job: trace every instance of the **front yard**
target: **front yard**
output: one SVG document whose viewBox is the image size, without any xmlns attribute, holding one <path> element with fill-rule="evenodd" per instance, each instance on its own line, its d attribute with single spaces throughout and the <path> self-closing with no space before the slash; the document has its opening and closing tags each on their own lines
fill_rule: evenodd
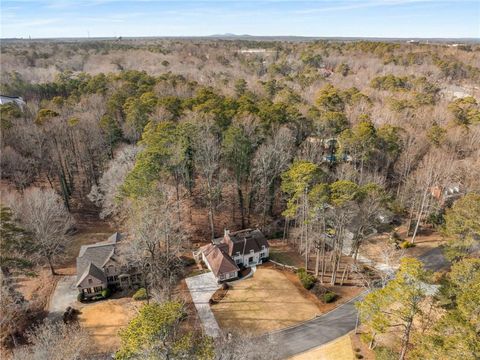
<svg viewBox="0 0 480 360">
<path fill-rule="evenodd" d="M 111 299 L 94 303 L 81 307 L 78 319 L 81 326 L 87 330 L 91 337 L 92 343 L 91 349 L 93 353 L 111 353 L 117 350 L 120 344 L 118 335 L 118 331 L 128 325 L 128 322 L 135 316 L 137 308 L 141 303 L 135 302 L 130 298 L 122 298 L 120 299 Z"/>
<path fill-rule="evenodd" d="M 316 303 L 310 300 L 281 272 L 270 268 L 259 267 L 253 277 L 234 283 L 228 293 L 219 303 L 212 306 L 212 310 L 221 328 L 227 332 L 251 332 L 252 336 L 287 327 L 303 321 L 309 320 L 322 313 Z"/>
</svg>

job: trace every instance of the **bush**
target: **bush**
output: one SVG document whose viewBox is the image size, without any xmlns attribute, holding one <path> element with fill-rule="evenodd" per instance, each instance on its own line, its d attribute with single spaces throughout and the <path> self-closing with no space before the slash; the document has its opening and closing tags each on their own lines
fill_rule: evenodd
<svg viewBox="0 0 480 360">
<path fill-rule="evenodd" d="M 107 288 L 103 290 L 102 289 L 101 294 L 103 298 L 108 298 L 111 294 L 111 290 L 108 288 Z"/>
<path fill-rule="evenodd" d="M 77 296 L 77 301 L 82 302 L 85 300 L 84 294 L 83 293 L 79 293 Z"/>
<path fill-rule="evenodd" d="M 330 303 L 336 300 L 337 298 L 337 294 L 333 292 L 327 291 L 323 296 L 323 301 L 326 303 Z"/>
<path fill-rule="evenodd" d="M 135 301 L 147 300 L 148 296 L 147 297 L 147 292 L 145 288 L 139 288 L 132 297 Z"/>
<path fill-rule="evenodd" d="M 314 285 L 316 281 L 316 277 L 312 275 L 307 273 L 307 271 L 303 268 L 301 268 L 297 270 L 297 275 L 302 285 L 305 289 L 310 290 Z"/>
<path fill-rule="evenodd" d="M 363 359 L 363 355 L 362 355 L 358 353 L 356 353 L 355 356 L 356 359 Z"/>
<path fill-rule="evenodd" d="M 415 247 L 416 245 L 407 240 L 403 241 L 400 245 L 400 248 L 405 249 L 412 248 L 410 247 Z"/>
</svg>

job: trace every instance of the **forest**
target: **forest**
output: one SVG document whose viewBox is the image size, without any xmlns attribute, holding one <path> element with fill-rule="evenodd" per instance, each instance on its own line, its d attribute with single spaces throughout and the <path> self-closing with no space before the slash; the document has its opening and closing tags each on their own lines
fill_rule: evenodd
<svg viewBox="0 0 480 360">
<path fill-rule="evenodd" d="M 445 238 L 444 252 L 452 265 L 450 271 L 431 274 L 416 259 L 402 258 L 399 271 L 359 303 L 367 345 L 379 348 L 378 359 L 474 359 L 480 357 L 479 279 L 480 199 L 480 45 L 359 41 L 280 41 L 121 39 L 99 41 L 1 41 L 1 94 L 24 100 L 0 105 L 1 127 L 1 194 L 2 342 L 15 359 L 26 359 L 46 346 L 42 331 L 55 338 L 58 359 L 76 358 L 88 344 L 80 330 L 47 323 L 20 337 L 29 323 L 42 317 L 15 287 L 15 277 L 47 267 L 53 276 L 63 260 L 72 236 L 83 223 L 105 222 L 130 236 L 124 250 L 125 258 L 140 264 L 149 281 L 144 282 L 148 297 L 156 299 L 144 307 L 122 334 L 122 346 L 115 358 L 224 359 L 220 354 L 232 353 L 228 359 L 241 359 L 238 348 L 247 342 L 213 344 L 195 330 L 176 330 L 185 311 L 176 297 L 176 288 L 186 274 L 185 256 L 201 244 L 223 235 L 224 229 L 259 228 L 270 239 L 282 239 L 302 257 L 305 266 L 321 283 L 338 284 L 355 271 L 362 247 L 374 231 L 383 228 L 397 248 L 415 247 L 417 237 L 428 229 Z M 377 345 L 377 335 L 395 328 L 402 342 L 390 348 L 388 343 Z M 440 285 L 440 293 L 430 298 L 422 287 L 426 282 Z M 400 240 L 391 224 L 406 226 L 406 235 Z M 68 346 L 56 338 L 64 331 L 72 332 Z M 443 192 L 453 188 L 461 195 L 447 200 Z M 149 347 L 158 332 L 166 334 L 161 343 Z M 343 255 L 352 258 L 351 268 L 343 268 Z M 163 324 L 151 324 L 149 315 L 164 319 Z M 395 303 L 394 313 L 380 312 Z M 354 233 L 346 250 L 347 233 Z"/>
</svg>

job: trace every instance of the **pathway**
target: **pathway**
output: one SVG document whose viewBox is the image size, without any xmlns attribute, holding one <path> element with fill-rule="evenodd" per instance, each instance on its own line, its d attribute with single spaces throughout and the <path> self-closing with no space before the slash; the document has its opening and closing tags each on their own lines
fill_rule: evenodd
<svg viewBox="0 0 480 360">
<path fill-rule="evenodd" d="M 206 273 L 191 277 L 185 279 L 190 292 L 191 296 L 196 308 L 206 335 L 217 337 L 220 335 L 221 331 L 219 326 L 210 307 L 209 300 L 220 286 L 212 272 Z"/>
</svg>

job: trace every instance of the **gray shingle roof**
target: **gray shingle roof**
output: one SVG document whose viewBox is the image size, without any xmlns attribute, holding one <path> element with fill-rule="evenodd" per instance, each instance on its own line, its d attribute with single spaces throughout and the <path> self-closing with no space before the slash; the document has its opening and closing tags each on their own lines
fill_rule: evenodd
<svg viewBox="0 0 480 360">
<path fill-rule="evenodd" d="M 94 264 L 90 262 L 84 272 L 79 279 L 77 276 L 77 286 L 89 275 L 105 283 L 107 282 L 107 280 L 106 276 L 103 271 Z"/>
<path fill-rule="evenodd" d="M 252 250 L 255 252 L 259 252 L 262 250 L 262 246 L 269 247 L 269 245 L 265 237 L 262 232 L 258 229 L 253 230 L 251 229 L 240 230 L 242 231 L 232 232 L 226 232 L 224 237 L 223 242 L 228 245 L 228 255 L 233 256 L 238 252 L 243 255 L 244 254 L 248 254 Z"/>
<path fill-rule="evenodd" d="M 76 261 L 77 269 L 77 282 L 79 282 L 89 268 L 90 263 L 94 264 L 96 268 L 103 272 L 102 268 L 112 257 L 115 253 L 115 248 L 117 241 L 121 239 L 121 235 L 117 232 L 110 236 L 106 241 L 100 242 L 94 244 L 81 246 L 79 254 Z"/>
</svg>

